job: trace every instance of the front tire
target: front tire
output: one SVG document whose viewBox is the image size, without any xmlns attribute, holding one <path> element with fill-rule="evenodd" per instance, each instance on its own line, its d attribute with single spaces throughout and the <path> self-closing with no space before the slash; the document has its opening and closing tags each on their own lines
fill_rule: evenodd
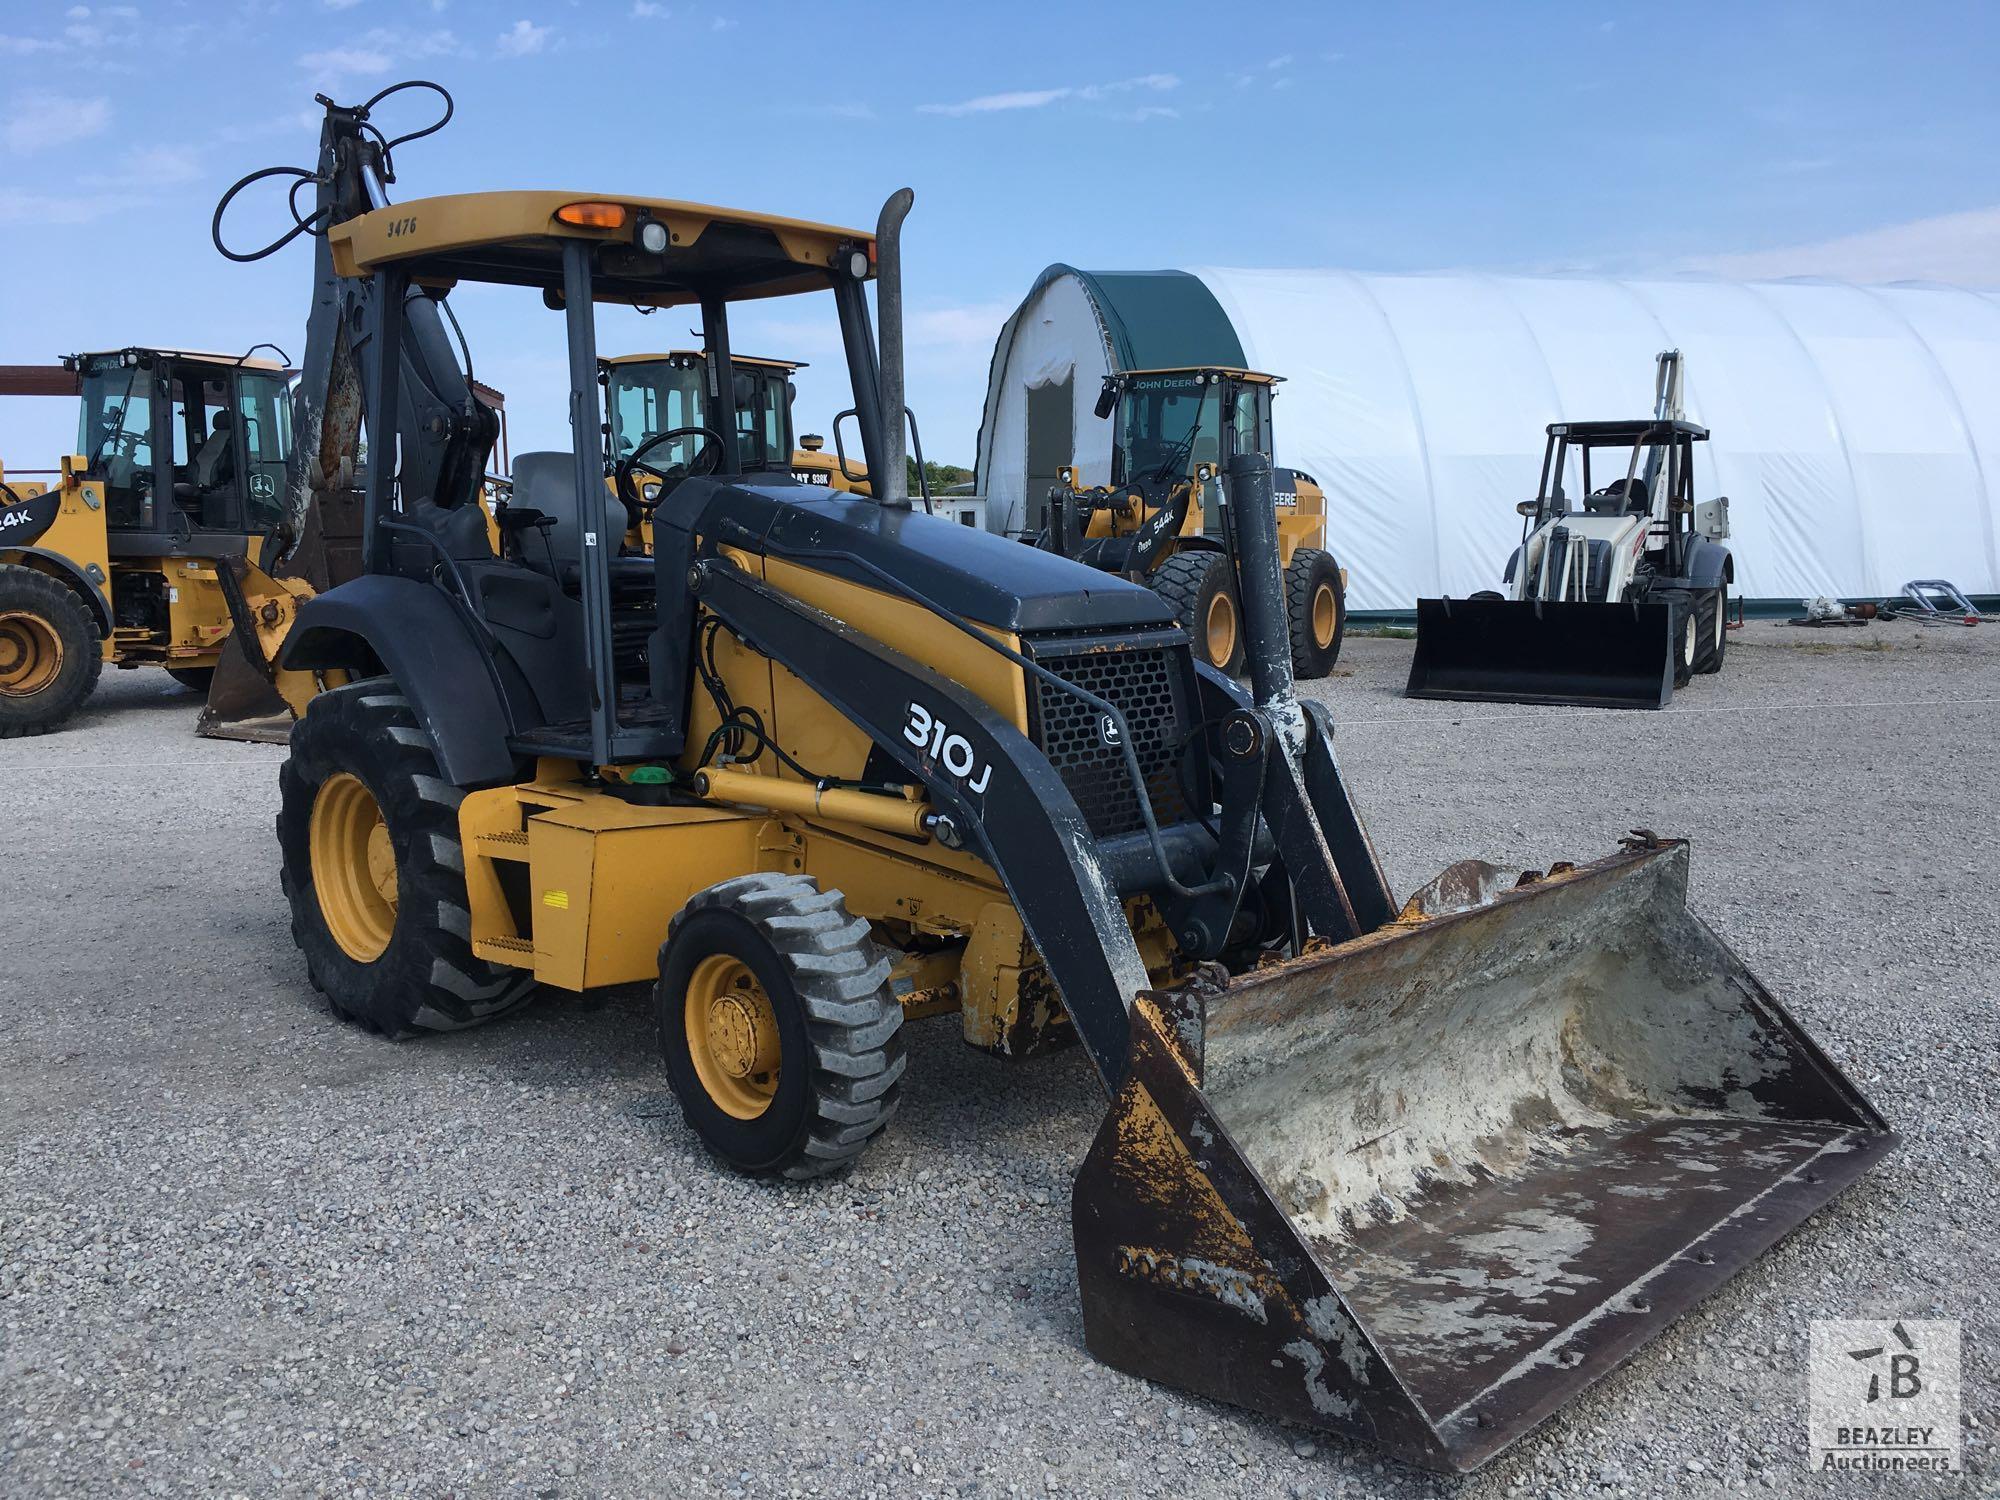
<svg viewBox="0 0 2000 1500">
<path fill-rule="evenodd" d="M 1154 569 L 1147 583 L 1168 603 L 1192 637 L 1196 655 L 1232 677 L 1240 675 L 1244 664 L 1243 632 L 1228 559 L 1222 553 L 1205 550 L 1177 551 Z"/>
<path fill-rule="evenodd" d="M 167 667 L 166 671 L 172 680 L 187 690 L 205 695 L 209 691 L 215 672 L 214 667 Z"/>
<path fill-rule="evenodd" d="M 443 778 L 433 743 L 409 704 L 388 679 L 376 678 L 321 694 L 291 732 L 289 756 L 281 770 L 277 829 L 294 939 L 305 955 L 310 979 L 341 1016 L 391 1039 L 464 1028 L 493 1018 L 520 1004 L 533 990 L 533 975 L 474 956 L 457 812 L 465 793 Z"/>
<path fill-rule="evenodd" d="M 101 675 L 103 656 L 95 620 L 83 600 L 63 582 L 16 564 L 0 564 L 0 739 L 43 734 L 60 726 L 86 702 Z"/>
<path fill-rule="evenodd" d="M 1337 563 L 1330 553 L 1315 548 L 1298 548 L 1285 572 L 1285 589 L 1295 677 L 1302 679 L 1325 678 L 1338 660 L 1344 636 L 1346 612 L 1344 589 Z"/>
<path fill-rule="evenodd" d="M 1700 652 L 1695 663 L 1696 673 L 1719 673 L 1722 667 L 1727 645 L 1728 589 L 1726 581 L 1713 590 L 1702 593 L 1698 611 L 1700 622 L 1698 633 L 1701 638 Z"/>
<path fill-rule="evenodd" d="M 746 1175 L 804 1180 L 837 1171 L 859 1154 L 893 1117 L 906 1060 L 901 1032 L 902 1009 L 890 986 L 890 956 L 871 939 L 868 922 L 851 916 L 839 891 L 822 891 L 810 876 L 771 873 L 731 878 L 696 894 L 673 920 L 655 993 L 656 1023 L 669 1078 L 689 1125 L 715 1155 Z"/>
</svg>

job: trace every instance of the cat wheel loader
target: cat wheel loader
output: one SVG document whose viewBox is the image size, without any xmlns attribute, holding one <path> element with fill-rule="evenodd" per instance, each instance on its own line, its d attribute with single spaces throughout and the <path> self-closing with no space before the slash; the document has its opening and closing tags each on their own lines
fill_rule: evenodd
<svg viewBox="0 0 2000 1500">
<path fill-rule="evenodd" d="M 1169 601 L 1207 663 L 1241 676 L 1247 651 L 1232 554 L 1238 542 L 1229 499 L 1226 458 L 1242 451 L 1271 455 L 1271 407 L 1279 377 L 1239 369 L 1191 368 L 1122 372 L 1106 376 L 1095 410 L 1098 418 L 1115 420 L 1111 483 L 1079 490 L 1067 468 L 1049 498 L 1048 521 L 1038 540 L 1044 548 L 1151 586 Z M 1325 677 L 1337 662 L 1345 627 L 1345 574 L 1327 547 L 1324 491 L 1309 474 L 1276 468 L 1277 528 L 1293 669 L 1297 677 Z"/>
<path fill-rule="evenodd" d="M 354 375 L 372 452 L 396 429 L 402 345 L 458 283 L 495 284 L 562 309 L 574 444 L 534 507 L 517 503 L 491 549 L 471 467 L 430 462 L 434 431 L 366 474 L 363 574 L 304 603 L 282 664 L 355 679 L 314 699 L 291 735 L 277 826 L 286 895 L 307 971 L 340 1015 L 391 1038 L 485 1022 L 530 997 L 646 981 L 667 1076 L 691 1130 L 726 1167 L 788 1181 L 839 1170 L 869 1147 L 915 1088 L 902 1033 L 913 1017 L 955 1015 L 969 1044 L 1006 1059 L 1080 1046 L 1112 1102 L 1076 1178 L 1071 1211 L 1088 1347 L 1120 1369 L 1456 1470 L 1479 1465 L 1609 1370 L 1862 1174 L 1893 1145 L 1890 1129 L 1742 963 L 1687 907 L 1688 846 L 1640 834 L 1598 861 L 1522 874 L 1467 860 L 1399 903 L 1372 850 L 1335 754 L 1329 714 L 1293 693 L 1269 460 L 1252 449 L 1228 461 L 1248 685 L 1210 666 L 1157 592 L 1071 559 L 921 513 L 904 491 L 900 228 L 912 195 L 893 195 L 870 231 L 652 197 L 523 190 L 387 201 L 392 140 L 369 117 L 387 97 L 327 109 L 309 217 L 321 236 L 311 340 L 351 337 L 347 356 L 306 366 Z M 701 425 L 708 458 L 667 466 L 606 446 L 595 346 L 598 304 L 695 308 L 712 370 L 728 371 L 734 303 L 793 296 L 838 320 L 872 498 L 743 469 L 729 380 Z M 660 483 L 650 555 L 627 552 L 606 479 Z"/>
<path fill-rule="evenodd" d="M 1524 535 L 1505 568 L 1506 594 L 1488 590 L 1465 600 L 1419 600 L 1417 645 L 1406 690 L 1413 697 L 1662 709 L 1695 674 L 1720 672 L 1727 645 L 1728 590 L 1733 579 L 1726 496 L 1696 503 L 1693 488 L 1694 445 L 1708 440 L 1707 430 L 1684 420 L 1681 353 L 1672 349 L 1657 356 L 1655 415 L 1649 420 L 1551 423 L 1537 497 L 1519 505 Z M 1564 485 L 1580 481 L 1581 510 L 1574 509 Z"/>
<path fill-rule="evenodd" d="M 290 446 L 290 404 L 284 360 L 130 346 L 68 357 L 58 367 L 10 369 L 0 394 L 74 395 L 80 399 L 77 451 L 63 458 L 51 484 L 0 479 L 0 737 L 42 733 L 59 727 L 87 701 L 106 663 L 120 669 L 161 668 L 190 690 L 207 693 L 232 629 L 231 589 L 286 615 L 293 592 L 262 573 L 263 533 L 275 518 Z"/>
</svg>

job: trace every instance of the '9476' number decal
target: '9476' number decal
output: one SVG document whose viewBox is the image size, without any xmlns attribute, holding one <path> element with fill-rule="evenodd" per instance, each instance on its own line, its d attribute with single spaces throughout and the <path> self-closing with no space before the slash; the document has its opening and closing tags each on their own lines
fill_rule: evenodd
<svg viewBox="0 0 2000 1500">
<path fill-rule="evenodd" d="M 948 773 L 966 784 L 966 789 L 973 794 L 983 793 L 990 781 L 991 765 L 978 763 L 973 748 L 964 736 L 950 732 L 948 726 L 923 706 L 913 702 L 908 705 L 909 721 L 904 730 L 904 738 L 942 764 Z"/>
</svg>

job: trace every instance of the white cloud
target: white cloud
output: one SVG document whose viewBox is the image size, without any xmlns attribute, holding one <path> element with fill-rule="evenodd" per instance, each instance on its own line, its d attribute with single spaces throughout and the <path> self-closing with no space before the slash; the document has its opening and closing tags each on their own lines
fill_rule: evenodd
<svg viewBox="0 0 2000 1500">
<path fill-rule="evenodd" d="M 17 101 L 9 110 L 0 135 L 8 151 L 18 154 L 29 154 L 68 142 L 102 134 L 109 126 L 112 111 L 107 100 L 106 99 Z"/>
<path fill-rule="evenodd" d="M 913 350 L 959 350 L 991 347 L 998 331 L 1015 309 L 1012 301 L 931 308 L 914 312 L 908 321 L 905 342 Z"/>
<path fill-rule="evenodd" d="M 321 0 L 327 9 L 335 11 L 345 11 L 361 3 L 361 0 Z"/>
<path fill-rule="evenodd" d="M 75 225 L 90 223 L 131 208 L 133 200 L 129 194 L 111 193 L 92 195 L 69 193 L 50 195 L 0 190 L 0 218 L 14 224 Z"/>
<path fill-rule="evenodd" d="M 121 158 L 116 171 L 84 174 L 79 180 L 84 187 L 94 190 L 122 192 L 136 199 L 160 188 L 185 184 L 201 176 L 200 152 L 194 148 L 177 144 L 143 148 Z"/>
<path fill-rule="evenodd" d="M 65 50 L 67 44 L 57 39 L 0 34 L 0 55 L 25 56 Z"/>
<path fill-rule="evenodd" d="M 496 49 L 501 55 L 511 57 L 525 57 L 542 52 L 554 30 L 553 26 L 538 26 L 525 19 L 516 21 L 510 30 L 501 34 L 496 43 Z"/>
<path fill-rule="evenodd" d="M 305 54 L 298 59 L 300 66 L 324 84 L 344 79 L 379 76 L 394 66 L 417 60 L 457 54 L 462 50 L 455 34 L 447 28 L 415 33 L 389 28 L 372 28 L 355 39 L 351 45 Z"/>
<path fill-rule="evenodd" d="M 720 32 L 733 28 L 736 24 L 735 19 L 718 16 L 712 20 L 710 29 L 715 32 Z"/>
<path fill-rule="evenodd" d="M 633 0 L 630 15 L 632 19 L 642 20 L 651 19 L 663 19 L 670 15 L 668 7 L 650 0 Z"/>
<path fill-rule="evenodd" d="M 91 15 L 90 7 L 82 5 L 77 5 L 69 8 L 65 13 L 67 18 L 73 20 L 81 20 L 86 19 Z"/>
<path fill-rule="evenodd" d="M 955 103 L 919 105 L 918 112 L 955 117 L 1027 109 L 1036 109 L 1067 100 L 1098 101 L 1108 96 L 1135 91 L 1166 91 L 1179 87 L 1180 79 L 1174 74 L 1154 73 L 1111 82 L 1064 86 L 1044 89 L 1011 91 L 979 96 Z"/>
<path fill-rule="evenodd" d="M 2000 289 L 2000 205 L 1988 208 L 1936 216 L 1802 245 L 1704 257 L 1687 262 L 1685 268 L 1740 279 L 1774 279 L 1792 276 L 1819 276 L 1865 284 L 1907 280 L 1931 280 Z"/>
<path fill-rule="evenodd" d="M 387 71 L 391 60 L 387 53 L 365 47 L 333 48 L 299 57 L 299 66 L 320 79 L 330 81 L 346 77 L 361 77 L 378 75 Z"/>
</svg>

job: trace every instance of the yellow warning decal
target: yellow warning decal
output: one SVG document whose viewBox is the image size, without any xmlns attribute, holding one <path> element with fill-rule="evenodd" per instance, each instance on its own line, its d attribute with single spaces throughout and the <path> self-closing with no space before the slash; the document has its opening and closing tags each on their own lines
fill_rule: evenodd
<svg viewBox="0 0 2000 1500">
<path fill-rule="evenodd" d="M 569 893 L 565 890 L 549 890 L 544 892 L 542 901 L 545 906 L 556 909 L 567 910 L 570 905 Z"/>
</svg>

